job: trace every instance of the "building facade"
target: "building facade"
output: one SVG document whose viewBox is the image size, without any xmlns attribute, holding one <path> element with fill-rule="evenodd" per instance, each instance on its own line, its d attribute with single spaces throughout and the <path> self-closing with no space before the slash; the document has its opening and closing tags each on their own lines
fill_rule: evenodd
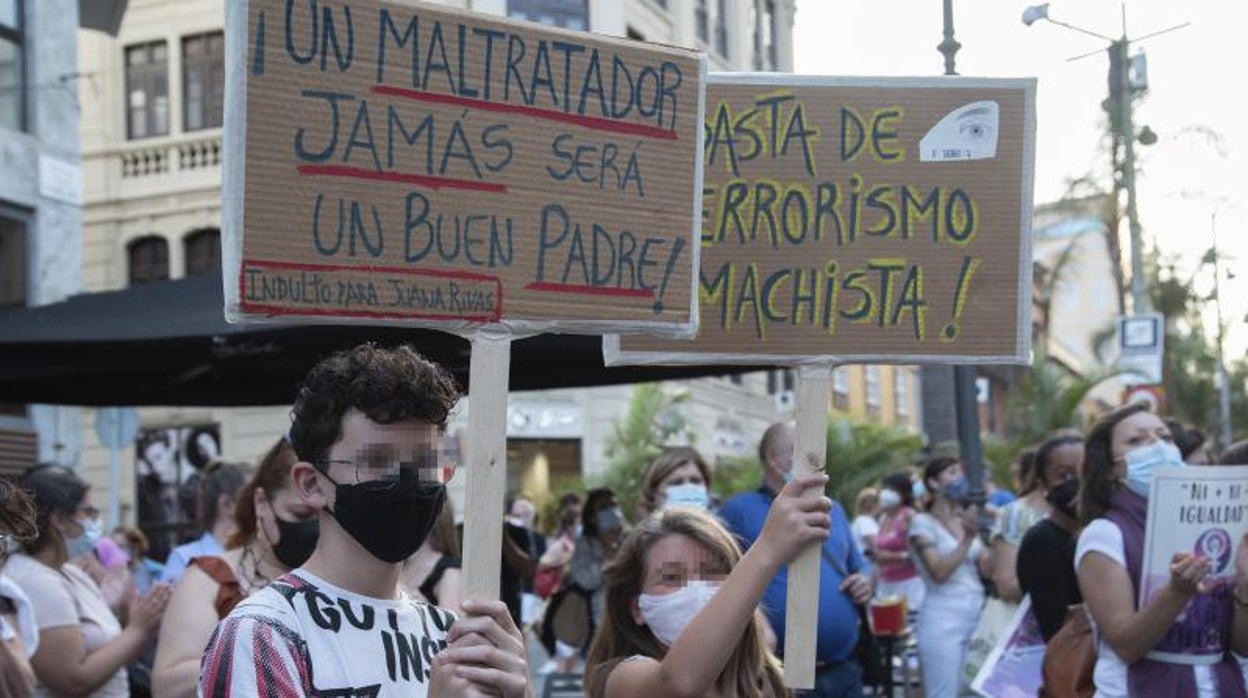
<svg viewBox="0 0 1248 698">
<path fill-rule="evenodd" d="M 100 291 L 212 271 L 219 268 L 223 35 L 224 0 L 131 0 L 116 38 L 81 33 L 79 70 L 92 78 L 80 87 L 85 194 L 82 277 L 87 290 Z M 702 48 L 716 70 L 788 70 L 792 64 L 793 0 L 463 0 L 447 4 L 606 34 Z M 508 410 L 510 490 L 541 494 L 571 475 L 592 477 L 606 468 L 604 449 L 614 421 L 628 410 L 631 386 L 511 394 Z M 129 521 L 139 517 L 138 485 L 159 477 L 166 485 L 183 486 L 205 459 L 220 454 L 250 462 L 267 449 L 289 426 L 288 408 L 169 408 L 142 408 L 140 440 L 123 461 L 121 509 Z M 794 381 L 792 372 L 779 371 L 667 385 L 690 394 L 680 408 L 709 459 L 752 454 L 761 432 L 772 422 L 792 416 Z M 918 427 L 916 372 L 888 367 L 852 367 L 837 372 L 834 408 L 845 415 Z M 85 472 L 99 485 L 106 483 L 109 455 L 92 436 L 83 436 Z M 87 410 L 81 432 L 91 434 L 95 410 Z M 466 425 L 466 403 L 455 424 Z"/>
<path fill-rule="evenodd" d="M 81 26 L 85 35 L 114 30 L 120 11 L 115 1 L 103 0 L 79 13 L 80 0 L 0 0 L 0 308 L 45 305 L 81 291 L 81 239 L 83 187 L 79 145 L 79 104 L 76 93 L 84 77 L 78 71 L 75 42 Z M 78 465 L 81 451 L 81 411 L 75 408 L 46 405 L 5 404 L 0 397 L 0 474 L 15 474 L 36 461 Z"/>
</svg>

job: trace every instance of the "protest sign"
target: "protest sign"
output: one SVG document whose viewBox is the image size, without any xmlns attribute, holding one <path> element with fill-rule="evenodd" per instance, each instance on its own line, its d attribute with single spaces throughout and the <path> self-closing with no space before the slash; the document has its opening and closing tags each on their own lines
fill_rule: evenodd
<svg viewBox="0 0 1248 698">
<path fill-rule="evenodd" d="M 474 504 L 465 513 L 465 597 L 497 598 L 507 457 L 505 425 L 511 336 L 541 331 L 648 332 L 667 337 L 691 336 L 695 328 L 705 58 L 693 51 L 602 37 L 429 5 L 358 0 L 238 0 L 226 5 L 226 90 L 222 197 L 225 315 L 230 322 L 359 322 L 431 326 L 471 336 L 467 500 Z"/>
<path fill-rule="evenodd" d="M 1209 573 L 1203 582 L 1210 591 L 1193 597 L 1167 633 L 1148 655 L 1150 659 L 1179 664 L 1213 664 L 1222 660 L 1230 639 L 1223 634 L 1230 626 L 1236 573 L 1235 556 L 1244 536 L 1248 531 L 1248 466 L 1160 468 L 1154 471 L 1150 488 L 1138 604 L 1142 608 L 1169 583 L 1172 556 L 1181 552 L 1203 556 L 1210 561 Z"/>
<path fill-rule="evenodd" d="M 1037 695 L 1043 682 L 1042 671 L 1046 644 L 1035 616 L 1031 611 L 1030 596 L 1024 596 L 1001 640 L 988 656 L 971 683 L 972 690 L 986 698 L 1031 698 Z"/>
<path fill-rule="evenodd" d="M 226 311 L 230 321 L 318 321 L 416 324 L 464 331 L 491 324 L 512 331 L 644 331 L 684 337 L 694 332 L 704 58 L 693 51 L 598 36 L 429 5 L 357 0 L 248 0 L 230 4 L 223 199 Z"/>
<path fill-rule="evenodd" d="M 603 350 L 609 364 L 675 363 L 728 364 L 889 361 L 894 362 L 1025 363 L 1030 351 L 1031 269 L 1030 228 L 1034 158 L 1034 80 L 958 78 L 837 78 L 781 75 L 712 74 L 708 80 L 700 276 L 700 328 L 695 341 L 671 342 L 639 337 L 608 337 Z"/>
</svg>

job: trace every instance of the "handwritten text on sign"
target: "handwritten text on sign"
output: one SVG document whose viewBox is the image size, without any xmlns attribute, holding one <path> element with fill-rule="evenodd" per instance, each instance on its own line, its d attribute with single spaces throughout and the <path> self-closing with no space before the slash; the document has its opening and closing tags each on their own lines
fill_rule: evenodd
<svg viewBox="0 0 1248 698">
<path fill-rule="evenodd" d="M 732 359 L 839 356 L 867 358 L 945 356 L 1018 357 L 1030 329 L 1025 320 L 1030 298 L 1024 211 L 1030 196 L 1030 82 L 1021 81 L 915 81 L 863 80 L 858 84 L 812 84 L 813 78 L 712 77 L 707 92 L 700 280 L 701 323 L 697 340 L 680 344 L 642 338 L 620 338 L 624 364 L 643 354 L 663 353 L 706 362 L 708 355 Z"/>
<path fill-rule="evenodd" d="M 696 54 L 417 5 L 399 6 L 370 1 L 250 0 L 247 11 L 245 180 L 238 308 L 243 314 L 382 318 L 463 322 L 544 321 L 680 326 L 690 323 L 696 231 L 700 63 Z"/>
<path fill-rule="evenodd" d="M 1156 660 L 1181 664 L 1211 664 L 1221 660 L 1228 646 L 1233 610 L 1232 596 L 1236 580 L 1236 557 L 1248 528 L 1248 467 L 1221 466 L 1214 468 L 1162 468 L 1155 471 L 1150 485 L 1141 578 L 1138 596 L 1139 607 L 1145 606 L 1168 584 L 1173 556 L 1178 552 L 1204 557 L 1209 563 L 1209 572 L 1201 582 L 1207 592 L 1195 595 L 1148 656 Z"/>
</svg>

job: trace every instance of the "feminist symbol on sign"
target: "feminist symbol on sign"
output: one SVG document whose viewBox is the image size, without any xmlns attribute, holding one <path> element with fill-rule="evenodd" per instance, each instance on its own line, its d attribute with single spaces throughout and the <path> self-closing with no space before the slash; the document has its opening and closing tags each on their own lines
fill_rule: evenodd
<svg viewBox="0 0 1248 698">
<path fill-rule="evenodd" d="M 1202 533 L 1195 543 L 1195 553 L 1208 559 L 1211 564 L 1210 574 L 1217 575 L 1223 571 L 1230 562 L 1231 540 L 1229 533 L 1223 529 L 1217 528 Z"/>
</svg>

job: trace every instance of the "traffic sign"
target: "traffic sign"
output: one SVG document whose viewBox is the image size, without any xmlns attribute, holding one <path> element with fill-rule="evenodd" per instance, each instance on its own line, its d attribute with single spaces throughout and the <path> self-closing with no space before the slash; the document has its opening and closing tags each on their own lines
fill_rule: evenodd
<svg viewBox="0 0 1248 698">
<path fill-rule="evenodd" d="M 1162 382 L 1162 363 L 1164 356 L 1164 316 L 1157 313 L 1147 313 L 1128 316 L 1120 316 L 1117 321 L 1119 358 L 1116 364 L 1117 368 L 1125 372 L 1124 381 L 1129 386 L 1148 384 L 1157 384 Z"/>
</svg>

